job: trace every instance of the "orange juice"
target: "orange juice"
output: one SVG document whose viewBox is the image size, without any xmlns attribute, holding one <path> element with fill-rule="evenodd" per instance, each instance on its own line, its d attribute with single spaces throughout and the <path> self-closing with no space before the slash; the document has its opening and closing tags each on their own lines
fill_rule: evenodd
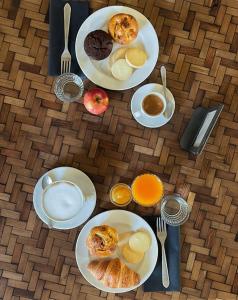
<svg viewBox="0 0 238 300">
<path fill-rule="evenodd" d="M 110 193 L 110 198 L 112 202 L 113 203 L 118 206 L 124 206 L 128 205 L 132 198 L 131 191 L 130 187 L 127 185 L 123 183 L 119 183 L 115 185 L 114 185 L 111 190 Z"/>
<path fill-rule="evenodd" d="M 161 199 L 163 195 L 163 185 L 161 181 L 156 175 L 150 174 L 142 174 L 144 175 L 137 176 L 133 182 L 132 187 L 132 194 L 135 201 L 139 204 L 143 206 L 152 206 L 159 202 Z"/>
</svg>

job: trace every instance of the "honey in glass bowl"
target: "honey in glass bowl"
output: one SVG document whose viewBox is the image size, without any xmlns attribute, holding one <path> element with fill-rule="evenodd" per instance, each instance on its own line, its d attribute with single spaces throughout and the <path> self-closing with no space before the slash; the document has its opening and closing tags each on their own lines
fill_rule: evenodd
<svg viewBox="0 0 238 300">
<path fill-rule="evenodd" d="M 159 177 L 153 174 L 144 174 L 136 177 L 132 184 L 132 195 L 135 202 L 140 205 L 147 207 L 153 206 L 158 203 L 161 199 L 163 195 L 164 189 L 163 184 Z"/>
<path fill-rule="evenodd" d="M 128 205 L 131 202 L 132 198 L 131 188 L 126 184 L 122 183 L 118 183 L 111 188 L 110 193 L 110 199 L 112 203 L 120 207 Z"/>
</svg>

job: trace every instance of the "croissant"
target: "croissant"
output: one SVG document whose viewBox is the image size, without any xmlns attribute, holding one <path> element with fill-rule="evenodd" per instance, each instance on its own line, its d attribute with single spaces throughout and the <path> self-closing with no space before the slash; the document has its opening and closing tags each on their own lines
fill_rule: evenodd
<svg viewBox="0 0 238 300">
<path fill-rule="evenodd" d="M 118 234 L 115 228 L 111 227 L 107 225 L 100 225 L 102 226 L 97 226 L 91 229 L 90 233 L 87 239 L 87 246 L 91 255 L 99 257 L 104 257 L 112 255 L 116 248 L 118 241 Z"/>
<path fill-rule="evenodd" d="M 114 258 L 116 259 L 106 260 L 97 260 L 91 261 L 88 265 L 88 269 L 96 279 L 102 281 L 102 282 L 106 287 L 113 288 L 128 288 L 136 285 L 140 282 L 140 278 L 139 274 L 127 267 L 119 258 Z"/>
</svg>

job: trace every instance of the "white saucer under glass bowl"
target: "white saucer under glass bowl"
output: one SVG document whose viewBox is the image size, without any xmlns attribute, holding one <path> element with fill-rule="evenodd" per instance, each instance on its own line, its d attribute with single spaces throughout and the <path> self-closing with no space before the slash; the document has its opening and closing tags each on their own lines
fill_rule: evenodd
<svg viewBox="0 0 238 300">
<path fill-rule="evenodd" d="M 95 207 L 96 203 L 96 191 L 94 185 L 88 176 L 83 172 L 77 169 L 70 167 L 60 167 L 51 170 L 44 174 L 38 181 L 34 189 L 33 196 L 33 204 L 36 212 L 39 217 L 45 224 L 49 225 L 49 220 L 42 207 L 42 196 L 43 192 L 42 185 L 42 178 L 47 174 L 55 181 L 59 181 L 63 180 L 71 182 L 78 186 L 83 193 L 85 200 L 83 206 L 76 215 L 75 215 L 70 219 L 63 221 L 53 221 L 52 226 L 56 229 L 71 229 L 79 226 L 87 220 L 91 215 Z"/>
<path fill-rule="evenodd" d="M 143 100 L 147 95 L 151 93 L 156 92 L 163 94 L 163 86 L 159 84 L 153 83 L 148 84 L 144 85 L 137 90 L 136 91 L 133 96 L 131 102 L 131 108 L 132 114 L 136 121 L 142 125 L 146 127 L 153 128 L 157 128 L 162 126 L 169 122 L 172 117 L 174 113 L 175 107 L 175 102 L 174 98 L 172 94 L 168 88 L 167 89 L 166 96 L 167 94 L 169 104 L 167 104 L 164 114 L 161 114 L 157 117 L 151 117 L 147 115 L 143 114 L 138 115 L 136 112 L 140 111 L 141 104 Z"/>
<path fill-rule="evenodd" d="M 149 277 L 153 271 L 155 267 L 157 261 L 158 253 L 158 245 L 156 237 L 153 231 L 148 223 L 144 219 L 137 215 L 131 212 L 124 210 L 111 210 L 104 212 L 97 215 L 88 221 L 80 232 L 77 240 L 75 252 L 77 264 L 81 273 L 84 277 L 90 284 L 103 291 L 111 293 L 120 293 L 127 292 L 136 288 L 143 284 Z M 131 264 L 126 262 L 123 257 L 120 256 L 120 251 L 116 251 L 116 252 L 111 258 L 119 257 L 128 267 L 136 272 L 140 275 L 140 281 L 138 285 L 127 288 L 109 288 L 104 286 L 102 282 L 98 280 L 88 271 L 87 266 L 90 261 L 94 257 L 90 257 L 86 244 L 87 238 L 91 230 L 94 226 L 98 226 L 103 224 L 106 224 L 113 227 L 117 230 L 119 234 L 130 231 L 134 231 L 141 230 L 145 231 L 149 234 L 151 242 L 150 249 L 146 252 L 142 261 L 138 264 Z"/>
<path fill-rule="evenodd" d="M 76 39 L 75 49 L 77 60 L 81 69 L 87 77 L 90 80 L 97 85 L 112 90 L 125 90 L 136 86 L 145 80 L 153 70 L 157 61 L 159 53 L 159 44 L 157 35 L 154 28 L 148 19 L 142 14 L 136 10 L 125 6 L 109 6 L 98 10 L 89 16 L 80 27 Z M 89 58 L 84 49 L 84 41 L 86 36 L 92 31 L 100 29 L 108 32 L 108 22 L 112 16 L 119 13 L 129 14 L 135 17 L 139 25 L 139 31 L 136 39 L 126 46 L 129 48 L 136 47 L 144 48 L 148 55 L 148 59 L 143 67 L 134 71 L 130 78 L 127 80 L 122 81 L 114 78 L 111 73 L 109 61 L 110 55 L 105 59 L 98 61 Z M 114 42 L 113 45 L 112 53 L 118 48 L 125 46 Z"/>
</svg>

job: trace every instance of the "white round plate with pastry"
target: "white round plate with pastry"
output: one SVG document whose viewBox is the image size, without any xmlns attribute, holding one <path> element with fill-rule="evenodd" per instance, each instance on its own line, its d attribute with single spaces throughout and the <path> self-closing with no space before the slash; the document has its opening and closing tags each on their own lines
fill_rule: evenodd
<svg viewBox="0 0 238 300">
<path fill-rule="evenodd" d="M 142 14 L 136 10 L 125 6 L 109 6 L 98 10 L 89 16 L 81 26 L 77 34 L 75 48 L 77 60 L 80 67 L 84 74 L 93 82 L 97 85 L 112 90 L 125 90 L 136 86 L 145 80 L 153 70 L 157 61 L 159 53 L 159 44 L 156 32 L 148 19 Z M 123 47 L 132 48 L 138 48 L 143 50 L 146 54 L 147 58 L 144 64 L 138 68 L 136 65 L 129 62 L 130 67 L 132 67 L 132 71 L 125 66 L 125 61 L 120 62 L 122 70 L 119 74 L 119 79 L 114 77 L 118 75 L 118 65 L 115 75 L 115 67 L 111 72 L 110 58 L 116 50 Z M 135 35 L 132 39 L 130 36 L 130 28 L 125 30 L 121 35 L 128 36 L 128 40 L 120 40 L 114 31 L 110 30 L 116 28 L 117 24 L 117 20 L 113 24 L 111 21 L 115 15 L 123 15 L 131 16 L 133 19 L 129 26 L 134 26 L 135 31 Z M 102 41 L 99 36 L 99 38 L 101 45 L 94 45 L 95 40 L 97 40 L 99 32 L 88 39 L 86 39 L 92 32 L 104 30 Z M 112 40 L 112 44 L 109 40 L 105 47 L 105 32 L 108 33 Z M 94 50 L 98 47 L 103 47 L 103 53 L 96 54 L 96 59 Z M 93 54 L 86 53 L 85 40 L 87 40 L 87 47 L 92 48 L 89 50 Z M 121 57 L 128 62 L 129 57 Z M 142 58 L 138 57 L 140 62 Z"/>
<path fill-rule="evenodd" d="M 156 264 L 158 253 L 158 246 L 156 237 L 153 231 L 147 222 L 139 216 L 131 212 L 123 210 L 110 210 L 97 215 L 87 222 L 79 234 L 76 245 L 76 260 L 80 271 L 84 277 L 90 284 L 103 291 L 113 293 L 121 293 L 130 291 L 140 286 L 146 281 L 153 271 Z M 107 248 L 105 252 L 97 252 L 97 246 L 101 246 L 105 240 L 108 233 L 111 239 L 106 241 Z M 141 248 L 144 253 L 134 252 L 130 246 L 137 251 L 140 244 L 144 242 L 140 239 L 146 235 L 146 242 Z M 110 248 L 110 253 L 107 252 Z M 102 236 L 103 240 L 100 239 Z"/>
</svg>

